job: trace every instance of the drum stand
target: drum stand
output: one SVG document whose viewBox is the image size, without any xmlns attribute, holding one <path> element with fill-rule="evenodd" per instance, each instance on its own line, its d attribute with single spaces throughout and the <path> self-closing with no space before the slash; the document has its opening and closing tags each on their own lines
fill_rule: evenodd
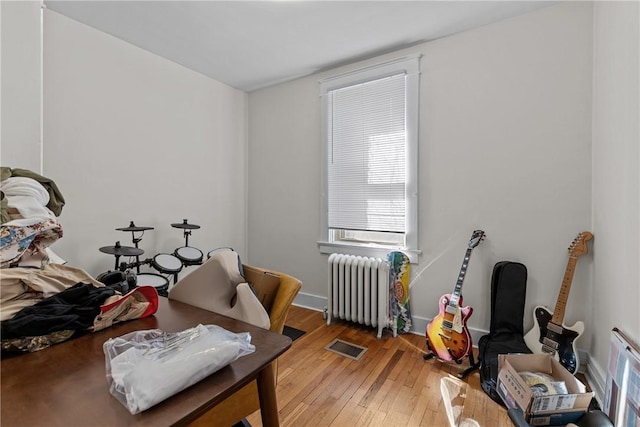
<svg viewBox="0 0 640 427">
<path fill-rule="evenodd" d="M 184 234 L 185 242 L 185 247 L 188 247 L 188 239 L 191 234 L 191 230 L 189 230 L 185 229 L 183 233 Z"/>
<path fill-rule="evenodd" d="M 184 230 L 183 234 L 185 239 L 185 247 L 188 247 L 188 239 L 191 234 L 191 230 L 195 229 L 199 229 L 200 227 L 199 225 L 191 224 L 189 224 L 187 219 L 183 219 L 183 223 L 172 223 L 171 226 L 175 228 L 180 228 Z"/>
<path fill-rule="evenodd" d="M 468 355 L 462 357 L 468 357 L 470 366 L 465 369 L 457 375 L 459 379 L 463 379 L 475 370 L 479 368 L 480 361 L 476 362 L 473 354 L 473 346 L 470 350 Z M 433 352 L 424 353 L 423 357 L 426 361 L 436 356 L 437 359 L 437 354 Z M 457 364 L 462 364 L 462 359 L 456 360 L 452 358 L 452 360 Z M 428 344 L 429 339 L 427 336 L 427 348 L 430 348 Z"/>
<path fill-rule="evenodd" d="M 100 252 L 106 253 L 115 256 L 115 265 L 114 270 L 124 272 L 128 269 L 136 268 L 136 274 L 141 274 L 140 265 L 150 265 L 159 272 L 161 276 L 168 280 L 170 280 L 161 274 L 172 274 L 174 286 L 178 281 L 178 275 L 183 266 L 201 264 L 201 258 L 196 262 L 190 262 L 170 254 L 159 254 L 152 259 L 149 258 L 141 261 L 140 256 L 145 252 L 138 247 L 145 230 L 153 230 L 153 227 L 141 226 L 136 226 L 134 221 L 130 221 L 129 227 L 115 229 L 119 231 L 131 232 L 134 247 L 122 246 L 118 240 L 114 246 L 107 246 L 99 248 Z M 182 223 L 177 223 L 171 224 L 172 227 L 183 229 L 183 233 L 185 240 L 185 248 L 190 248 L 188 245 L 188 240 L 193 229 L 199 229 L 200 225 L 189 224 L 187 219 L 184 219 Z M 156 264 L 156 257 L 162 255 L 168 255 L 180 262 L 180 269 L 172 268 L 165 268 L 165 266 Z M 124 262 L 120 263 L 119 262 L 121 256 L 135 257 L 135 262 L 128 263 Z M 135 232 L 143 232 L 140 236 L 136 238 Z"/>
<path fill-rule="evenodd" d="M 184 248 L 188 250 L 190 248 L 188 243 L 189 237 L 194 229 L 199 229 L 201 226 L 194 224 L 189 224 L 187 219 L 183 219 L 183 223 L 172 223 L 171 226 L 175 228 L 183 229 L 183 235 L 185 240 L 185 244 Z M 180 255 L 179 249 L 182 249 L 178 247 L 174 253 L 181 261 L 184 267 L 194 265 L 198 265 L 202 264 L 202 252 L 194 248 L 196 250 L 200 253 L 200 257 L 192 260 L 186 258 Z M 177 280 L 177 274 L 176 276 L 176 282 Z"/>
<path fill-rule="evenodd" d="M 128 227 L 120 228 L 115 229 L 118 231 L 128 231 L 132 232 L 132 242 L 137 250 L 139 248 L 138 245 L 142 239 L 142 235 L 138 238 L 135 237 L 135 232 L 141 232 L 144 234 L 144 230 L 153 230 L 153 227 L 141 226 L 135 226 L 134 221 L 130 221 L 130 225 Z M 135 255 L 136 259 L 136 273 L 140 275 L 140 262 L 139 255 Z M 117 259 L 116 262 L 117 265 Z"/>
<path fill-rule="evenodd" d="M 135 256 L 136 260 L 136 273 L 139 274 L 140 272 L 140 262 L 139 255 L 137 255 Z M 140 238 L 133 238 L 132 241 L 134 244 L 135 248 L 138 248 L 138 243 L 142 240 L 141 236 Z"/>
<path fill-rule="evenodd" d="M 119 260 L 120 256 L 138 256 L 144 253 L 142 249 L 130 247 L 122 246 L 118 240 L 114 246 L 101 247 L 99 250 L 104 253 L 110 254 L 115 256 L 115 265 L 114 269 L 119 271 Z"/>
</svg>

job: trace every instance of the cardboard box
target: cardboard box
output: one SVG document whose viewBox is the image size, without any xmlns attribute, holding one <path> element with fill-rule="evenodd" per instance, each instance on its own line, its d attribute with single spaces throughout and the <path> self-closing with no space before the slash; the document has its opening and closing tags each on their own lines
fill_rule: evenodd
<svg viewBox="0 0 640 427">
<path fill-rule="evenodd" d="M 498 375 L 497 388 L 498 393 L 508 408 L 517 407 L 521 409 L 529 423 L 534 426 L 563 425 L 576 421 L 586 412 L 593 397 L 593 392 L 587 392 L 586 387 L 549 354 L 503 354 L 498 357 L 499 371 Z M 555 381 L 564 381 L 566 385 L 568 394 L 559 394 L 535 397 L 532 390 L 526 382 L 517 372 L 539 372 L 551 375 Z"/>
</svg>

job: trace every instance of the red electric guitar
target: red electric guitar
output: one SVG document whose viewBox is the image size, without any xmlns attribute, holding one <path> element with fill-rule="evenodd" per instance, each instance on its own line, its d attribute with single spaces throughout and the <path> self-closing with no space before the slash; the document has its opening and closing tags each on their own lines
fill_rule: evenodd
<svg viewBox="0 0 640 427">
<path fill-rule="evenodd" d="M 485 233 L 481 230 L 475 230 L 471 236 L 453 294 L 446 294 L 441 297 L 439 303 L 439 313 L 428 325 L 426 331 L 426 338 L 427 347 L 439 358 L 446 361 L 455 361 L 460 364 L 462 359 L 472 351 L 472 339 L 466 325 L 467 320 L 471 315 L 473 311 L 471 306 L 461 307 L 463 299 L 461 292 L 464 279 L 472 250 L 484 239 Z"/>
</svg>

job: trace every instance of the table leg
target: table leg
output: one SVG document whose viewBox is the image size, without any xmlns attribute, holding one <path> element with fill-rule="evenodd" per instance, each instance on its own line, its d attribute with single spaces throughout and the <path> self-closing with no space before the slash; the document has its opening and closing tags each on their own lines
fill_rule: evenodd
<svg viewBox="0 0 640 427">
<path fill-rule="evenodd" d="M 260 409 L 263 427 L 279 427 L 279 418 L 276 394 L 276 385 L 274 369 L 273 365 L 269 365 L 259 372 L 257 378 L 257 385 L 260 405 Z"/>
</svg>

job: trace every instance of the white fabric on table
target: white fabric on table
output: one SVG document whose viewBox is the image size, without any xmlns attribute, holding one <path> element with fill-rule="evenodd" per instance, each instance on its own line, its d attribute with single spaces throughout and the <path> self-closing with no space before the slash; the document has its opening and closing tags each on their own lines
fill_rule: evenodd
<svg viewBox="0 0 640 427">
<path fill-rule="evenodd" d="M 250 342 L 251 338 L 249 333 L 233 333 L 215 325 L 199 325 L 181 332 L 168 334 L 158 330 L 136 331 L 114 339 L 107 340 L 103 346 L 105 352 L 107 377 L 111 394 L 127 407 L 131 414 L 139 413 L 194 384 L 222 368 L 240 357 L 255 351 L 255 347 Z"/>
</svg>

